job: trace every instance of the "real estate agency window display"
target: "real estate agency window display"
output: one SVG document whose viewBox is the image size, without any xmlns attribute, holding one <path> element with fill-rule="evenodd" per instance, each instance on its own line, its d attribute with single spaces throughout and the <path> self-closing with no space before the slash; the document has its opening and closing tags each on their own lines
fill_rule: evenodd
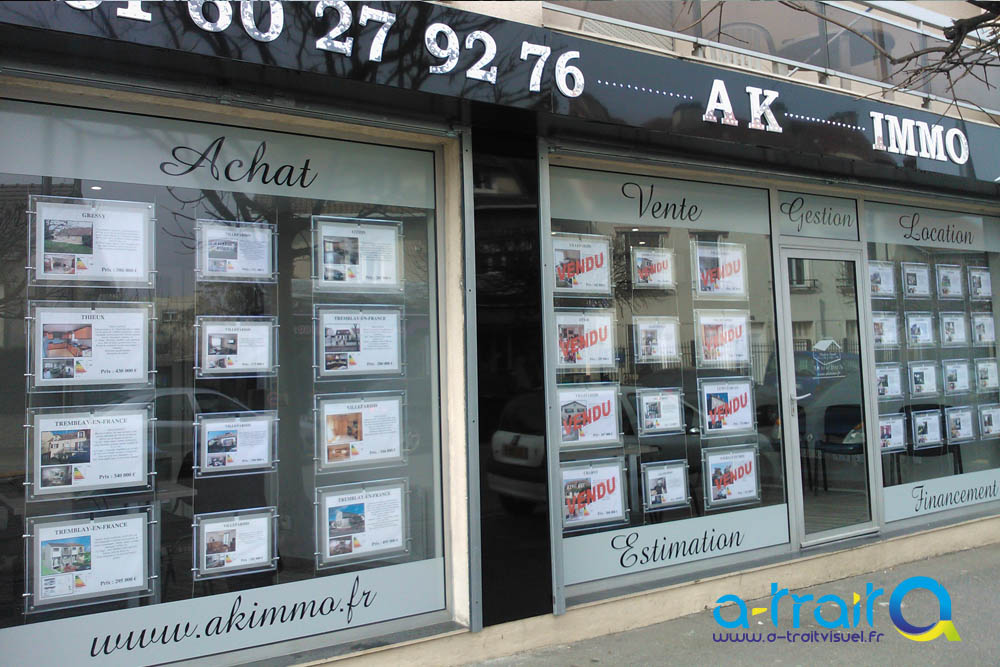
<svg viewBox="0 0 1000 667">
<path fill-rule="evenodd" d="M 1000 249 L 997 219 L 964 213 L 868 200 L 865 205 L 879 411 L 879 432 L 887 522 L 945 509 L 935 504 L 935 492 L 975 488 L 979 477 L 1000 466 L 1000 384 L 998 380 L 994 299 Z M 947 480 L 955 477 L 954 490 Z"/>
<path fill-rule="evenodd" d="M 435 253 L 435 163 L 434 152 L 93 110 L 4 100 L 0 109 L 8 148 L 0 166 L 6 244 L 0 267 L 5 307 L 0 349 L 10 377 L 19 376 L 27 357 L 27 393 L 10 382 L 2 402 L 5 468 L 19 472 L 0 493 L 7 519 L 0 548 L 5 579 L 0 626 L 9 627 L 138 607 L 152 608 L 265 587 L 287 588 L 290 602 L 353 596 L 363 601 L 349 615 L 333 608 L 288 636 L 311 634 L 439 609 L 445 607 L 437 382 Z M 203 604 L 177 613 L 200 624 L 205 640 L 191 655 L 242 647 L 209 642 L 211 616 L 230 612 L 232 599 L 217 609 Z"/>
<path fill-rule="evenodd" d="M 565 579 L 570 584 L 788 542 L 780 426 L 777 417 L 774 308 L 767 191 L 589 169 L 554 166 L 549 169 L 551 188 L 551 249 L 545 281 L 554 314 L 548 335 L 559 420 L 548 431 L 557 434 Z M 774 527 L 774 535 L 741 536 L 736 517 L 748 511 L 742 522 L 758 521 Z"/>
</svg>

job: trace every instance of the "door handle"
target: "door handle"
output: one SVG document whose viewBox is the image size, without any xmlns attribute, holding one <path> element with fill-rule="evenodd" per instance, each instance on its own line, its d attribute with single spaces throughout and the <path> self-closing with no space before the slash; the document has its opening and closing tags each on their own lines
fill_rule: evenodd
<svg viewBox="0 0 1000 667">
<path fill-rule="evenodd" d="M 794 400 L 799 401 L 797 400 L 802 400 L 811 396 L 812 394 L 811 392 L 800 396 L 796 396 L 795 395 Z"/>
</svg>

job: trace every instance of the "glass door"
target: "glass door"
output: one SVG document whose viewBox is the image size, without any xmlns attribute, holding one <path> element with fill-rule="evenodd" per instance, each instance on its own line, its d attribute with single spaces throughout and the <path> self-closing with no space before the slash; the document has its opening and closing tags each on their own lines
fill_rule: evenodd
<svg viewBox="0 0 1000 667">
<path fill-rule="evenodd" d="M 793 472 L 790 490 L 797 498 L 799 534 L 804 545 L 845 537 L 874 529 L 871 488 L 873 484 L 871 447 L 866 436 L 866 395 L 863 369 L 866 356 L 862 347 L 859 302 L 861 254 L 854 251 L 823 251 L 784 248 L 781 252 L 781 290 L 786 314 L 783 354 L 786 396 L 783 421 L 790 452 L 789 467 Z"/>
</svg>

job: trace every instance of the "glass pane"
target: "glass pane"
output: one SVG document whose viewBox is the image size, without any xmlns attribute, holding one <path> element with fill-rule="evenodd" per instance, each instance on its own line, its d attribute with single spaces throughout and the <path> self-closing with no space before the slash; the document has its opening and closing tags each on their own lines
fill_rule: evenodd
<svg viewBox="0 0 1000 667">
<path fill-rule="evenodd" d="M 793 321 L 795 387 L 805 522 L 805 532 L 809 534 L 841 528 L 868 521 L 870 516 L 866 447 L 855 266 L 852 261 L 788 258 L 788 288 Z"/>
</svg>

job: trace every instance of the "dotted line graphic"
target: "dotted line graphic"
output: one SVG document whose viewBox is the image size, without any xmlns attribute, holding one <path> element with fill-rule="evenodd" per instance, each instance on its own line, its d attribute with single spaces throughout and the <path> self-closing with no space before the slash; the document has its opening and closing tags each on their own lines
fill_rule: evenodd
<svg viewBox="0 0 1000 667">
<path fill-rule="evenodd" d="M 648 94 L 665 96 L 689 100 L 695 100 L 693 96 L 667 91 L 660 90 L 655 88 L 617 82 L 606 81 L 598 79 L 597 83 L 605 86 L 631 90 Z"/>
<path fill-rule="evenodd" d="M 864 127 L 842 122 L 828 120 L 815 117 L 805 116 L 798 114 L 783 112 L 784 117 L 811 122 L 852 129 L 860 131 L 867 131 Z"/>
</svg>

